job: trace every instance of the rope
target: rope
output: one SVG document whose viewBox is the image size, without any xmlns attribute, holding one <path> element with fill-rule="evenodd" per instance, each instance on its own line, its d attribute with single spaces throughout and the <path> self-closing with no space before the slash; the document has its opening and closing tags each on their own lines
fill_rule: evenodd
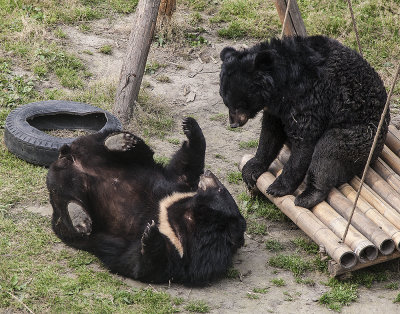
<svg viewBox="0 0 400 314">
<path fill-rule="evenodd" d="M 284 32 L 287 19 L 290 6 L 291 2 L 291 0 L 288 0 L 286 9 L 284 18 L 283 22 L 282 29 L 280 37 L 280 39 L 282 39 L 284 35 Z"/>
<path fill-rule="evenodd" d="M 365 177 L 371 161 L 373 153 L 375 149 L 380 132 L 389 106 L 391 96 L 394 89 L 399 72 L 400 68 L 400 62 L 397 67 L 391 88 L 387 97 L 386 103 L 383 111 L 381 117 L 373 142 L 363 173 L 353 206 L 343 237 L 342 242 L 344 242 L 348 232 L 349 227 L 351 223 L 351 220 L 355 210 L 360 193 L 365 179 Z"/>
<path fill-rule="evenodd" d="M 353 11 L 351 0 L 347 0 L 351 16 L 352 20 L 353 27 L 355 32 L 357 42 L 360 55 L 363 56 L 361 45 L 358 32 L 357 26 Z"/>
</svg>

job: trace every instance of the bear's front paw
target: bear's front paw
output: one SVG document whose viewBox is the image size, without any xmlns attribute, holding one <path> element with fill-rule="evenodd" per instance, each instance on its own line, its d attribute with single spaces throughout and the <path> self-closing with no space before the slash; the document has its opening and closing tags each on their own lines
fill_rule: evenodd
<svg viewBox="0 0 400 314">
<path fill-rule="evenodd" d="M 280 197 L 286 195 L 291 194 L 295 191 L 297 187 L 291 184 L 281 176 L 280 176 L 267 188 L 266 192 L 271 195 L 276 197 Z"/>
<path fill-rule="evenodd" d="M 243 180 L 249 189 L 253 189 L 255 186 L 258 178 L 267 170 L 264 164 L 254 158 L 252 158 L 245 164 L 242 170 L 242 176 Z"/>
<path fill-rule="evenodd" d="M 149 251 L 155 251 L 158 249 L 159 245 L 158 246 L 160 239 L 162 242 L 162 237 L 154 221 L 153 219 L 151 223 L 147 223 L 147 225 L 143 233 L 141 240 L 142 248 L 141 252 L 142 254 L 149 253 Z"/>
<path fill-rule="evenodd" d="M 113 134 L 107 137 L 104 143 L 105 147 L 110 151 L 117 152 L 125 152 L 133 149 L 141 140 L 134 135 L 130 133 L 126 132 L 122 132 L 117 134 Z"/>
<path fill-rule="evenodd" d="M 187 117 L 183 120 L 182 125 L 183 131 L 189 141 L 201 140 L 203 137 L 202 131 L 200 127 L 195 119 L 190 117 Z"/>
</svg>

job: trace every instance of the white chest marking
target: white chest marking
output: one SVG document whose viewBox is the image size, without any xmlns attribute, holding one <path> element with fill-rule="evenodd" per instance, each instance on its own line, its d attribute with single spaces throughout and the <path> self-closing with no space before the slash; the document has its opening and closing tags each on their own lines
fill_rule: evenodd
<svg viewBox="0 0 400 314">
<path fill-rule="evenodd" d="M 166 197 L 160 201 L 159 206 L 159 225 L 158 227 L 160 232 L 168 238 L 175 247 L 179 254 L 182 259 L 184 253 L 182 244 L 175 233 L 170 224 L 168 218 L 168 208 L 178 201 L 187 198 L 194 196 L 197 193 L 193 192 L 189 192 L 185 193 L 176 192 Z"/>
</svg>

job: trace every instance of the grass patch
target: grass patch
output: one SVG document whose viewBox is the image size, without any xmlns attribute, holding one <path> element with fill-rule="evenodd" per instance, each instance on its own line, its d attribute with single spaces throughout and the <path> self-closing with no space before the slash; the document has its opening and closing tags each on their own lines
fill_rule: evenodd
<svg viewBox="0 0 400 314">
<path fill-rule="evenodd" d="M 279 254 L 279 255 L 272 257 L 269 261 L 269 265 L 275 267 L 291 271 L 293 275 L 297 277 L 300 276 L 305 273 L 305 272 L 313 269 L 313 266 L 311 262 L 303 259 L 299 256 L 294 254 L 288 255 Z"/>
<path fill-rule="evenodd" d="M 221 154 L 216 154 L 213 156 L 217 159 L 220 159 L 224 161 L 227 161 L 227 158 Z"/>
<path fill-rule="evenodd" d="M 295 244 L 296 247 L 300 248 L 304 251 L 309 254 L 318 254 L 319 250 L 319 246 L 317 244 L 310 240 L 302 237 L 298 237 L 296 238 L 291 240 L 292 243 Z"/>
<path fill-rule="evenodd" d="M 272 2 L 267 2 L 260 0 L 225 0 L 220 2 L 221 4 L 213 18 L 211 18 L 210 22 L 219 24 L 222 28 L 218 31 L 218 35 L 225 38 L 236 39 L 247 37 L 252 37 L 261 39 L 277 35 L 280 27 L 280 22 L 274 6 Z"/>
<path fill-rule="evenodd" d="M 396 297 L 393 302 L 396 303 L 400 303 L 400 292 Z"/>
<path fill-rule="evenodd" d="M 256 294 L 252 292 L 247 292 L 246 295 L 247 298 L 252 299 L 259 299 L 259 296 Z"/>
<path fill-rule="evenodd" d="M 257 140 L 249 140 L 251 141 L 244 142 L 244 141 L 239 143 L 239 147 L 240 149 L 244 149 L 257 148 L 258 146 L 259 141 Z"/>
<path fill-rule="evenodd" d="M 105 45 L 99 48 L 99 52 L 103 54 L 110 55 L 112 54 L 112 46 L 110 45 Z"/>
<path fill-rule="evenodd" d="M 250 196 L 250 193 L 244 192 L 238 195 L 239 203 L 239 207 L 243 215 L 247 218 L 251 216 L 260 217 L 266 218 L 266 219 L 274 221 L 283 221 L 288 218 L 271 202 L 264 197 L 260 196 Z"/>
<path fill-rule="evenodd" d="M 258 235 L 267 235 L 267 226 L 263 223 L 258 222 L 253 220 L 248 220 L 247 225 L 247 231 L 249 234 Z"/>
<path fill-rule="evenodd" d="M 148 137 L 157 137 L 163 139 L 167 134 L 173 130 L 175 126 L 175 122 L 169 108 L 162 104 L 161 101 L 144 90 L 141 90 L 138 102 L 134 110 L 135 112 L 131 124 L 133 129 L 140 130 L 143 136 Z"/>
<path fill-rule="evenodd" d="M 149 61 L 151 62 L 147 62 L 145 68 L 145 73 L 148 74 L 154 74 L 161 68 L 163 68 L 167 66 L 156 61 Z"/>
<path fill-rule="evenodd" d="M 95 257 L 85 252 L 73 250 L 65 247 L 60 248 L 59 241 L 51 231 L 49 219 L 21 211 L 17 213 L 8 213 L 1 211 L 0 216 L 0 280 L 1 284 L 0 301 L 0 308 L 6 312 L 12 312 L 25 310 L 21 303 L 17 302 L 11 295 L 17 297 L 35 313 L 52 312 L 77 313 L 84 312 L 113 312 L 125 313 L 129 312 L 152 313 L 171 313 L 179 310 L 170 296 L 163 292 L 156 292 L 151 289 L 133 289 L 126 285 L 123 281 L 102 268 Z"/>
<path fill-rule="evenodd" d="M 344 305 L 349 305 L 358 298 L 357 291 L 357 284 L 338 281 L 337 279 L 332 278 L 326 285 L 332 288 L 331 290 L 324 294 L 320 298 L 318 302 L 326 306 L 330 309 L 335 311 L 340 312 Z"/>
<path fill-rule="evenodd" d="M 278 287 L 286 286 L 286 281 L 285 283 L 284 279 L 280 278 L 273 278 L 275 279 L 271 279 L 271 283 Z"/>
<path fill-rule="evenodd" d="M 170 78 L 171 77 L 169 77 L 166 75 L 158 75 L 156 78 L 157 81 L 161 83 L 170 83 L 172 82 Z"/>
<path fill-rule="evenodd" d="M 198 301 L 193 301 L 189 303 L 189 304 L 185 306 L 185 310 L 186 310 L 190 312 L 201 313 L 208 313 L 210 310 L 210 308 L 206 302 L 200 300 Z"/>
<path fill-rule="evenodd" d="M 226 273 L 225 277 L 229 279 L 236 279 L 240 278 L 240 271 L 237 269 L 233 267 L 232 267 L 228 269 Z"/>
<path fill-rule="evenodd" d="M 386 284 L 385 287 L 386 289 L 393 290 L 398 290 L 399 288 L 399 283 L 393 282 Z"/>
<path fill-rule="evenodd" d="M 265 294 L 269 291 L 270 288 L 268 287 L 264 287 L 266 288 L 254 288 L 253 291 L 254 293 Z"/>
<path fill-rule="evenodd" d="M 223 113 L 218 113 L 220 114 L 216 114 L 210 117 L 210 120 L 213 121 L 217 121 L 225 123 L 228 121 L 228 117 L 227 115 Z"/>
<path fill-rule="evenodd" d="M 227 179 L 229 183 L 238 184 L 243 181 L 241 172 L 229 172 L 227 175 Z"/>
<path fill-rule="evenodd" d="M 279 241 L 272 239 L 265 241 L 265 248 L 270 251 L 272 252 L 276 252 L 281 251 L 284 249 L 284 245 L 279 242 Z"/>
<path fill-rule="evenodd" d="M 168 142 L 174 145 L 180 145 L 181 141 L 178 139 L 174 138 L 171 138 L 167 139 Z"/>
<path fill-rule="evenodd" d="M 154 161 L 159 164 L 164 165 L 162 166 L 167 166 L 171 159 L 168 157 L 156 155 L 154 157 Z"/>
</svg>

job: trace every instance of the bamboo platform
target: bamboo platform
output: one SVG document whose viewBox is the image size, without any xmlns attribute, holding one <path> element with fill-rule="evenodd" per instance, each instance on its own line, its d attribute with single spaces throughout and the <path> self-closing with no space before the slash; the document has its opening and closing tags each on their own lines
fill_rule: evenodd
<svg viewBox="0 0 400 314">
<path fill-rule="evenodd" d="M 327 266 L 332 277 L 391 260 L 400 257 L 400 132 L 395 126 L 390 125 L 389 130 L 384 148 L 379 158 L 368 170 L 365 180 L 349 230 L 344 242 L 342 240 L 360 182 L 360 178 L 355 177 L 349 182 L 331 190 L 326 200 L 313 207 L 311 210 L 300 207 L 294 205 L 294 198 L 305 187 L 301 186 L 294 194 L 281 197 L 274 197 L 266 193 L 267 188 L 281 172 L 290 155 L 290 149 L 285 146 L 266 172 L 257 179 L 257 188 L 316 243 L 332 258 Z M 240 171 L 253 155 L 244 155 L 239 167 Z"/>
</svg>

